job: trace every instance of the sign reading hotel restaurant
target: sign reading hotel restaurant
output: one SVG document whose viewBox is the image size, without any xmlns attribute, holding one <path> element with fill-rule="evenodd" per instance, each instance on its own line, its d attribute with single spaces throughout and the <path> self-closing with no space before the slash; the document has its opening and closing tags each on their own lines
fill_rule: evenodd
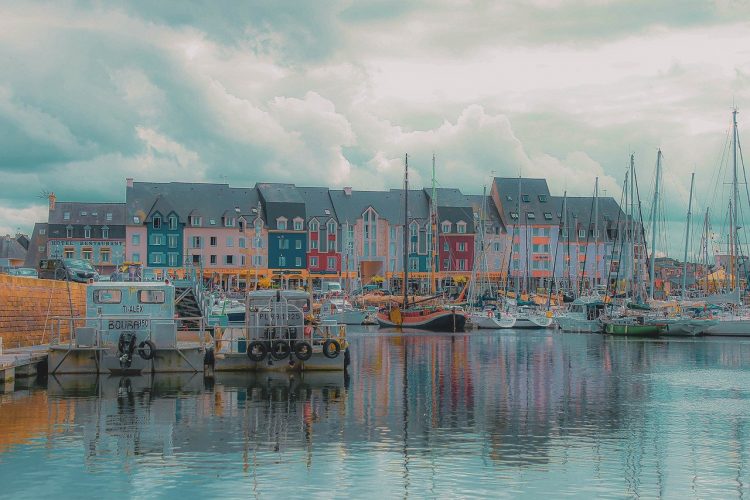
<svg viewBox="0 0 750 500">
<path fill-rule="evenodd" d="M 109 247 L 118 246 L 122 246 L 124 243 L 120 240 L 89 240 L 55 239 L 51 239 L 47 241 L 50 245 L 57 246 L 72 246 L 73 244 L 77 245 L 86 246 L 105 246 Z"/>
</svg>

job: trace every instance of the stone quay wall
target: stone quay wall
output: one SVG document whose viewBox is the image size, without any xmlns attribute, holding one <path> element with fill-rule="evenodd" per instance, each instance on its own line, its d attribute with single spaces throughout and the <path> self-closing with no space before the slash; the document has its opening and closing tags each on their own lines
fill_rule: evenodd
<svg viewBox="0 0 750 500">
<path fill-rule="evenodd" d="M 6 349 L 11 348 L 49 343 L 52 337 L 58 333 L 54 331 L 58 323 L 53 317 L 71 317 L 71 301 L 72 303 L 73 317 L 85 317 L 86 293 L 86 284 L 4 275 L 0 275 L 0 336 Z M 59 334 L 60 340 L 68 340 L 70 336 L 70 322 L 60 322 Z"/>
</svg>

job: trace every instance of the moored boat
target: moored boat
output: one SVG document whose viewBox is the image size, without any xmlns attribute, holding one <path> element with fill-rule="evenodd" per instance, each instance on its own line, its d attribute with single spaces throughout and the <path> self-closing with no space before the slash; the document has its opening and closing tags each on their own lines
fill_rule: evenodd
<svg viewBox="0 0 750 500">
<path fill-rule="evenodd" d="M 598 297 L 579 297 L 570 304 L 567 311 L 555 317 L 554 320 L 562 331 L 580 333 L 598 333 L 602 331 L 602 325 L 599 318 L 605 309 L 605 303 Z"/>
<path fill-rule="evenodd" d="M 661 322 L 645 322 L 643 318 L 627 317 L 620 317 L 622 318 L 606 319 L 601 321 L 604 327 L 604 333 L 613 335 L 649 337 L 650 336 L 657 336 L 665 329 L 665 323 Z"/>
<path fill-rule="evenodd" d="M 379 311 L 377 315 L 377 319 L 378 323 L 381 328 L 411 328 L 441 332 L 463 332 L 466 324 L 466 315 L 462 312 L 454 308 L 448 309 L 442 307 L 430 308 L 410 308 L 402 310 L 400 307 L 395 306 L 390 308 L 385 308 Z"/>
</svg>

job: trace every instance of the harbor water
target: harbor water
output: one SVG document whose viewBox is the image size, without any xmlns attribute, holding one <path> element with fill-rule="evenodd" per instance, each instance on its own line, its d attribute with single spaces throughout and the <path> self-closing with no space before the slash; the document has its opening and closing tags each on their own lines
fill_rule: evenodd
<svg viewBox="0 0 750 500">
<path fill-rule="evenodd" d="M 130 377 L 52 376 L 35 381 L 18 381 L 14 392 L 0 394 L 0 498 L 122 498 L 303 497 L 307 498 L 492 497 L 599 497 L 738 498 L 750 496 L 750 341 L 738 339 L 639 340 L 553 331 L 506 331 L 457 334 L 391 333 L 363 327 L 350 329 L 351 365 L 347 373 L 271 374 L 217 373 L 214 380 L 191 374 Z"/>
</svg>

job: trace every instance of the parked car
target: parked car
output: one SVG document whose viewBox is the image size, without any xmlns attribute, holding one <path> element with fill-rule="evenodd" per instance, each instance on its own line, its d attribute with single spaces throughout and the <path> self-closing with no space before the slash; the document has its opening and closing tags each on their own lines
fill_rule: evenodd
<svg viewBox="0 0 750 500">
<path fill-rule="evenodd" d="M 44 259 L 40 261 L 40 268 L 39 277 L 45 279 L 68 280 L 81 283 L 86 283 L 90 281 L 98 281 L 100 276 L 88 260 L 68 258 L 62 259 Z"/>
<path fill-rule="evenodd" d="M 12 268 L 8 270 L 8 274 L 17 276 L 21 276 L 34 278 L 38 278 L 38 273 L 36 269 L 30 268 Z"/>
</svg>

